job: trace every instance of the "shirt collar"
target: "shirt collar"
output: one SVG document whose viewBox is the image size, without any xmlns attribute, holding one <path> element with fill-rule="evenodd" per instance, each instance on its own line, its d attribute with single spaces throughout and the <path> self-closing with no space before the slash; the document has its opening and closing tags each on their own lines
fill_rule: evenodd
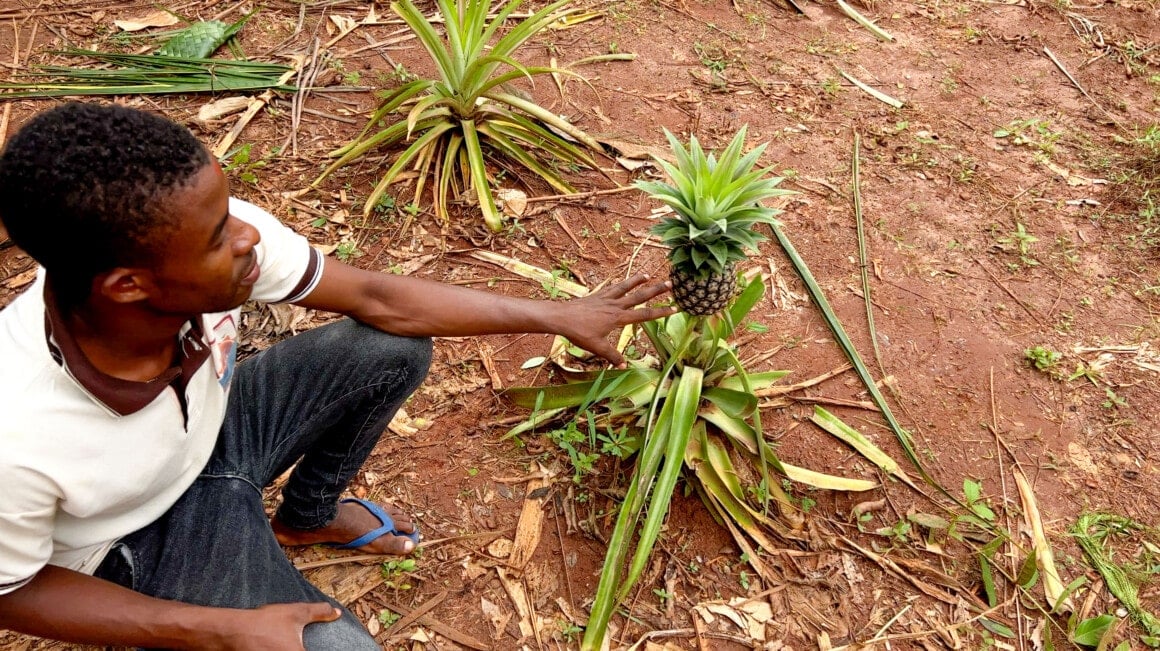
<svg viewBox="0 0 1160 651">
<path fill-rule="evenodd" d="M 143 382 L 126 380 L 106 374 L 93 365 L 75 340 L 58 308 L 49 283 L 45 283 L 44 295 L 46 343 L 53 358 L 86 392 L 94 400 L 118 415 L 125 416 L 138 412 L 154 401 L 165 389 L 176 383 L 182 394 L 179 398 L 183 402 L 185 386 L 197 369 L 209 359 L 210 349 L 204 342 L 202 327 L 198 319 L 191 320 L 179 335 L 179 361 L 154 379 Z"/>
</svg>

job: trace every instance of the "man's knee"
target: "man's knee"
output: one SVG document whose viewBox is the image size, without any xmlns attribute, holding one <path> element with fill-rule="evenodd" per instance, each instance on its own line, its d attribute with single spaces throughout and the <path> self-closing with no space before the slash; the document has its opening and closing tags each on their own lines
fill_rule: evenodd
<svg viewBox="0 0 1160 651">
<path fill-rule="evenodd" d="M 407 337 L 388 334 L 374 328 L 350 319 L 344 319 L 313 331 L 315 348 L 332 360 L 341 362 L 348 370 L 355 371 L 354 367 L 363 366 L 365 371 L 406 375 L 405 381 L 415 387 L 425 378 L 431 362 L 433 345 L 431 339 L 426 337 Z"/>
<path fill-rule="evenodd" d="M 432 360 L 433 346 L 431 338 L 423 337 L 406 337 L 388 334 L 366 325 L 348 319 L 341 332 L 348 338 L 347 344 L 352 347 L 352 353 L 362 363 L 385 372 L 405 375 L 406 382 L 414 391 L 426 376 Z"/>
</svg>

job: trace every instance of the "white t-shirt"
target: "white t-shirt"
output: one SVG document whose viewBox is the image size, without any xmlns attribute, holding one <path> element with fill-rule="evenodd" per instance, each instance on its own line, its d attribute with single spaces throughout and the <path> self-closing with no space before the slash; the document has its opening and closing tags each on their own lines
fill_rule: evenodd
<svg viewBox="0 0 1160 651">
<path fill-rule="evenodd" d="M 149 383 L 129 382 L 105 375 L 94 369 L 61 325 L 55 309 L 46 309 L 44 273 L 0 314 L 0 595 L 24 586 L 46 563 L 92 574 L 117 539 L 149 524 L 165 513 L 196 479 L 213 450 L 223 420 L 236 356 L 240 309 L 205 315 L 185 326 L 179 336 L 184 359 L 180 367 Z M 255 205 L 231 198 L 230 214 L 255 226 L 262 237 L 256 249 L 260 273 L 251 300 L 289 302 L 300 300 L 314 290 L 322 274 L 322 256 L 303 238 Z M 184 386 L 184 402 L 178 395 Z"/>
</svg>

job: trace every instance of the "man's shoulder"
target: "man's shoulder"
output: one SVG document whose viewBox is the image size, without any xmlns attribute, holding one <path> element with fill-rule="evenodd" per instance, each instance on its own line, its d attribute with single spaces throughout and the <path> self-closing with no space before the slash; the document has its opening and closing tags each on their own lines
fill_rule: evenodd
<svg viewBox="0 0 1160 651">
<path fill-rule="evenodd" d="M 12 371 L 21 371 L 26 363 L 41 357 L 38 353 L 47 350 L 44 322 L 43 282 L 39 279 L 8 305 L 0 310 L 0 359 L 5 360 L 0 366 L 0 378 Z"/>
<path fill-rule="evenodd" d="M 31 287 L 0 311 L 0 368 L 0 411 L 3 415 L 0 430 L 11 429 L 19 424 L 26 425 L 29 415 L 45 409 L 44 401 L 54 399 L 63 385 L 60 376 L 63 372 L 53 359 L 47 343 L 42 281 L 38 279 Z"/>
<path fill-rule="evenodd" d="M 242 199 L 231 196 L 229 200 L 229 207 L 231 215 L 260 229 L 273 227 L 278 228 L 289 229 L 274 214 L 262 207 Z"/>
</svg>

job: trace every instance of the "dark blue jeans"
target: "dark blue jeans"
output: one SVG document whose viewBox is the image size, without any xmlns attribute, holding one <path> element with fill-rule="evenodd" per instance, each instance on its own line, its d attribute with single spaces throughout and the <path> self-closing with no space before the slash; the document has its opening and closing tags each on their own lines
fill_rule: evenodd
<svg viewBox="0 0 1160 651">
<path fill-rule="evenodd" d="M 238 365 L 217 447 L 202 474 L 172 508 L 158 520 L 118 541 L 97 571 L 98 576 L 155 597 L 201 605 L 249 609 L 271 603 L 334 601 L 315 588 L 293 566 L 277 543 L 264 511 L 261 490 L 298 461 L 283 491 L 278 517 L 291 528 L 312 529 L 327 525 L 336 516 L 338 498 L 368 456 L 398 408 L 424 379 L 431 360 L 431 340 L 390 336 L 348 319 L 288 339 Z M 358 620 L 346 609 L 341 620 L 307 625 L 304 637 L 308 651 L 349 651 L 380 648 Z"/>
</svg>

